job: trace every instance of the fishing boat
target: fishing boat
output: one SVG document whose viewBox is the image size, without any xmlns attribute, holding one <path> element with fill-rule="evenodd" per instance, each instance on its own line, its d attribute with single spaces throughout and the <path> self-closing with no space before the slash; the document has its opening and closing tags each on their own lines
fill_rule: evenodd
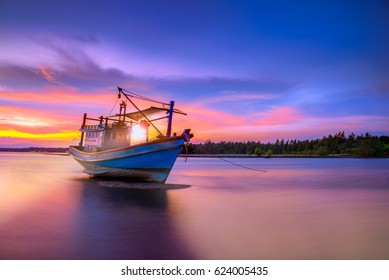
<svg viewBox="0 0 389 280">
<path fill-rule="evenodd" d="M 179 154 L 189 143 L 193 136 L 187 128 L 180 134 L 172 133 L 172 122 L 174 114 L 186 115 L 186 113 L 174 108 L 174 101 L 167 103 L 157 101 L 118 87 L 118 98 L 114 106 L 122 99 L 120 104 L 119 113 L 105 117 L 92 118 L 84 114 L 83 121 L 80 129 L 81 135 L 79 146 L 69 146 L 69 154 L 84 167 L 84 172 L 94 176 L 113 176 L 132 180 L 163 183 L 165 182 Z M 142 110 L 135 104 L 134 99 L 140 99 L 142 103 L 156 103 L 160 106 L 152 106 Z M 159 124 L 167 119 L 166 133 L 162 133 Z M 128 102 L 136 109 L 127 113 Z"/>
</svg>

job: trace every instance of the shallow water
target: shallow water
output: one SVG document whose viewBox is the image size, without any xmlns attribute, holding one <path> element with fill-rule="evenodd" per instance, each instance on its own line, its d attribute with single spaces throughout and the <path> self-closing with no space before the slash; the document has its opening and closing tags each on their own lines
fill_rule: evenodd
<svg viewBox="0 0 389 280">
<path fill-rule="evenodd" d="M 165 185 L 135 183 L 94 179 L 83 173 L 81 167 L 71 157 L 28 153 L 0 153 L 0 259 L 389 259 L 389 159 L 292 159 L 236 158 L 229 161 L 266 172 L 245 169 L 216 158 L 200 158 L 178 159 Z"/>
</svg>

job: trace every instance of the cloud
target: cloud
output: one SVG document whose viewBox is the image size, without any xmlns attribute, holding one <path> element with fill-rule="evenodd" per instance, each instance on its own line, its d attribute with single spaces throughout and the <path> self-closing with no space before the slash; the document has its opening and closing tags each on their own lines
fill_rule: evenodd
<svg viewBox="0 0 389 280">
<path fill-rule="evenodd" d="M 101 47 L 98 39 L 94 37 L 81 34 L 63 34 L 60 36 L 57 34 L 47 34 L 39 33 L 32 35 L 28 34 L 20 37 L 8 34 L 1 31 L 0 35 L 4 35 L 7 39 L 5 44 L 0 46 L 0 85 L 4 88 L 10 88 L 16 90 L 37 89 L 52 85 L 54 83 L 62 86 L 75 87 L 81 89 L 98 89 L 115 85 L 124 85 L 129 84 L 133 87 L 138 87 L 142 86 L 142 81 L 127 73 L 117 68 L 108 66 L 102 66 L 99 61 L 100 58 L 92 56 L 92 48 Z"/>
<path fill-rule="evenodd" d="M 225 90 L 227 91 L 222 91 L 217 95 L 213 97 L 203 98 L 199 101 L 199 102 L 210 105 L 211 104 L 217 103 L 232 102 L 249 101 L 262 100 L 269 100 L 276 99 L 280 97 L 280 94 L 268 93 L 255 92 L 237 91 L 229 91 Z"/>
<path fill-rule="evenodd" d="M 9 89 L 28 87 L 29 89 L 38 88 L 47 85 L 47 80 L 41 75 L 36 74 L 41 71 L 36 67 L 32 67 L 30 66 L 5 63 L 0 63 L 0 84 L 2 88 Z"/>
<path fill-rule="evenodd" d="M 387 79 L 383 80 L 380 80 L 378 81 L 374 84 L 368 89 L 366 91 L 370 93 L 379 94 L 385 96 L 389 96 L 389 80 Z"/>
<path fill-rule="evenodd" d="M 54 78 L 55 74 L 53 70 L 51 68 L 50 70 L 50 65 L 38 65 L 38 69 L 40 70 L 33 71 L 37 74 L 39 74 L 43 76 L 47 81 L 52 82 L 56 79 Z"/>
<path fill-rule="evenodd" d="M 0 55 L 0 73 L 13 72 L 8 75 L 0 75 L 5 78 L 0 80 L 0 86 L 17 90 L 27 90 L 56 85 L 77 88 L 82 91 L 98 90 L 118 85 L 135 90 L 154 90 L 160 93 L 169 92 L 176 96 L 183 95 L 190 100 L 200 99 L 201 97 L 218 94 L 225 96 L 224 101 L 232 101 L 240 95 L 245 100 L 263 98 L 267 100 L 294 87 L 297 82 L 280 80 L 273 75 L 268 74 L 257 77 L 249 76 L 239 76 L 210 70 L 208 66 L 196 67 L 183 61 L 166 60 L 166 58 L 149 58 L 137 51 L 130 49 L 123 50 L 116 46 L 110 45 L 93 35 L 80 33 L 46 34 L 37 32 L 32 35 L 28 34 L 22 38 L 9 35 L 6 46 L 0 46 L 0 52 L 8 53 L 7 57 Z M 14 49 L 21 45 L 28 50 L 28 57 L 24 51 L 15 53 Z M 19 76 L 25 77 L 23 79 L 15 78 Z M 217 97 L 215 99 L 209 102 L 217 102 Z"/>
<path fill-rule="evenodd" d="M 0 92 L 0 99 L 4 102 L 18 102 L 19 107 L 20 106 L 25 103 L 25 107 L 18 111 L 23 111 L 34 105 L 39 106 L 46 106 L 43 110 L 51 111 L 55 111 L 54 109 L 50 109 L 55 105 L 60 106 L 67 106 L 67 105 L 76 107 L 89 106 L 106 106 L 114 102 L 117 96 L 115 88 L 113 86 L 111 92 L 107 91 L 92 93 L 80 92 L 77 88 L 61 86 L 50 86 L 38 91 L 17 91 L 8 89 Z"/>
<path fill-rule="evenodd" d="M 290 130 L 297 134 L 296 127 L 304 118 L 295 108 L 283 107 L 273 108 L 263 113 L 248 113 L 243 115 L 232 112 L 227 113 L 216 109 L 211 109 L 198 105 L 193 106 L 185 106 L 181 109 L 188 113 L 188 116 L 179 120 L 177 127 L 181 129 L 188 128 L 192 128 L 195 135 L 194 141 L 203 141 L 210 139 L 214 141 L 229 140 L 238 140 L 242 141 L 246 140 L 267 140 L 270 135 L 268 132 L 264 138 L 264 133 L 269 130 L 282 132 Z"/>
<path fill-rule="evenodd" d="M 0 124 L 14 125 L 18 126 L 35 127 L 40 127 L 51 126 L 48 122 L 30 118 L 26 118 L 18 116 L 1 116 L 0 114 Z"/>
<path fill-rule="evenodd" d="M 356 115 L 334 116 L 320 116 L 303 112 L 297 107 L 287 106 L 273 107 L 262 113 L 249 113 L 242 115 L 235 112 L 224 112 L 219 109 L 211 109 L 198 105 L 193 106 L 184 106 L 182 109 L 189 114 L 185 117 L 178 117 L 174 120 L 175 128 L 180 132 L 185 128 L 191 128 L 195 136 L 192 140 L 196 143 L 204 141 L 209 139 L 213 141 L 247 141 L 251 140 L 264 142 L 273 141 L 277 139 L 300 139 L 300 140 L 321 138 L 326 135 L 344 131 L 348 133 L 354 132 L 358 134 L 367 132 L 376 133 L 389 133 L 386 123 L 389 123 L 389 117 L 376 115 Z"/>
<path fill-rule="evenodd" d="M 297 122 L 301 120 L 305 119 L 296 108 L 292 107 L 288 107 L 284 106 L 285 107 L 274 107 L 262 113 L 256 113 L 250 116 L 255 120 L 254 122 L 259 125 L 264 126 L 284 125 Z"/>
<path fill-rule="evenodd" d="M 200 105 L 208 105 L 209 107 L 228 102 L 232 105 L 234 103 L 254 101 L 268 101 L 278 99 L 286 95 L 296 86 L 296 82 L 264 78 L 224 76 L 214 76 L 195 77 L 173 77 L 155 78 L 146 80 L 151 87 L 166 93 L 172 93 L 176 96 L 178 100 L 184 103 L 194 103 Z M 243 106 L 240 110 L 244 110 Z"/>
</svg>

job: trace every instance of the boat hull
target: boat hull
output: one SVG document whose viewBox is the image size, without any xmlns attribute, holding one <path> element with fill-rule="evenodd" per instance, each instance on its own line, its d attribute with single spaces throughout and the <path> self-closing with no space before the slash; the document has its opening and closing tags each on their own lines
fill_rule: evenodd
<svg viewBox="0 0 389 280">
<path fill-rule="evenodd" d="M 184 144 L 182 137 L 172 137 L 172 138 L 144 144 L 97 152 L 86 152 L 73 145 L 69 149 L 69 154 L 75 158 L 85 169 L 84 172 L 94 176 L 115 177 L 120 177 L 135 181 L 143 181 L 164 183 L 166 180 L 175 162 L 178 155 L 181 151 Z"/>
</svg>

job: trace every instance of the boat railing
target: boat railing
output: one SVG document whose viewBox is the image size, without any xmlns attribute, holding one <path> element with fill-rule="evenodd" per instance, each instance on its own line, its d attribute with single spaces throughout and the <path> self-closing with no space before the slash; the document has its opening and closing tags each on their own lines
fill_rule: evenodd
<svg viewBox="0 0 389 280">
<path fill-rule="evenodd" d="M 100 124 L 98 125 L 83 125 L 82 124 L 81 129 L 86 130 L 102 130 L 104 129 L 104 125 L 100 125 Z"/>
</svg>

